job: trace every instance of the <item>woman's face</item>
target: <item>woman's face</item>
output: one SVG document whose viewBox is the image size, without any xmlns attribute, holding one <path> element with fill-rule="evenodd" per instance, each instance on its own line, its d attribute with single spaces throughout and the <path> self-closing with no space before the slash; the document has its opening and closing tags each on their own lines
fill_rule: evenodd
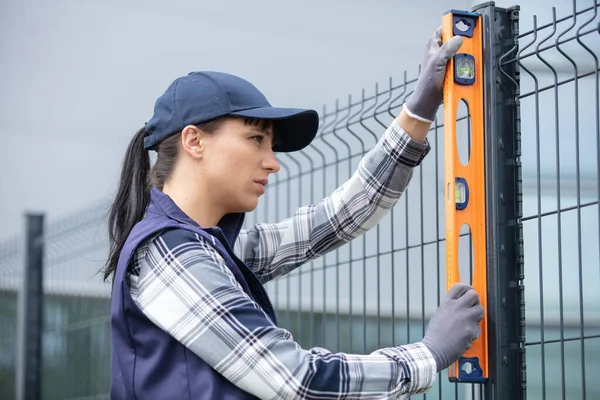
<svg viewBox="0 0 600 400">
<path fill-rule="evenodd" d="M 273 152 L 273 135 L 271 129 L 261 129 L 261 125 L 246 124 L 243 118 L 228 119 L 216 133 L 203 136 L 203 154 L 200 165 L 200 177 L 205 183 L 210 199 L 227 213 L 250 212 L 258 206 L 258 198 L 265 193 L 269 175 L 280 170 L 280 166 Z"/>
</svg>

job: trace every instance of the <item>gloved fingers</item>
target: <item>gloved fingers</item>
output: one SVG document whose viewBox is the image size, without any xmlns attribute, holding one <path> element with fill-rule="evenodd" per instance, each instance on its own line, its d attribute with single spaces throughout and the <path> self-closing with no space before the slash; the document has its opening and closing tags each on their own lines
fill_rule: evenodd
<svg viewBox="0 0 600 400">
<path fill-rule="evenodd" d="M 471 285 L 465 283 L 459 282 L 452 286 L 448 292 L 447 297 L 451 299 L 457 299 L 463 296 L 468 291 L 473 289 Z"/>
<path fill-rule="evenodd" d="M 476 306 L 479 302 L 479 297 L 477 293 L 473 288 L 472 290 L 468 290 L 461 298 L 460 301 L 468 307 L 472 307 Z"/>
<path fill-rule="evenodd" d="M 485 311 L 482 306 L 481 309 L 477 322 L 478 323 L 480 323 L 483 319 L 485 315 Z"/>
<path fill-rule="evenodd" d="M 454 36 L 446 41 L 441 47 L 439 51 L 441 59 L 446 62 L 455 55 L 461 46 L 462 46 L 463 40 L 461 36 Z"/>
<path fill-rule="evenodd" d="M 443 28 L 444 27 L 440 26 L 435 30 L 433 38 L 433 40 L 432 41 L 438 45 L 437 48 L 439 48 L 442 44 L 442 36 Z"/>
<path fill-rule="evenodd" d="M 480 330 L 479 326 L 476 326 L 475 334 L 473 336 L 473 340 L 477 340 L 480 337 L 481 333 L 481 328 Z"/>
<path fill-rule="evenodd" d="M 424 50 L 424 59 L 427 60 L 430 56 L 430 55 L 435 53 L 439 50 L 442 45 L 442 25 L 436 29 L 436 30 L 431 38 L 427 42 Z"/>
<path fill-rule="evenodd" d="M 469 317 L 477 321 L 477 324 L 483 319 L 485 312 L 484 308 L 480 305 L 477 305 L 473 307 L 468 311 L 470 312 Z"/>
</svg>

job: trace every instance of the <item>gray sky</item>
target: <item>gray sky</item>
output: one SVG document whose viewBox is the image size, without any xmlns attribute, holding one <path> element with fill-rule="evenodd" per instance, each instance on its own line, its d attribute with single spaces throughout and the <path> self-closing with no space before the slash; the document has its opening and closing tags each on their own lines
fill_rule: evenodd
<svg viewBox="0 0 600 400">
<path fill-rule="evenodd" d="M 443 12 L 450 8 L 467 9 L 479 2 L 456 0 L 450 4 L 445 0 L 414 1 L 368 0 L 309 0 L 298 2 L 267 0 L 218 2 L 182 0 L 165 2 L 154 0 L 105 1 L 45 0 L 22 1 L 4 0 L 0 6 L 0 135 L 3 140 L 0 181 L 0 239 L 21 231 L 24 210 L 44 211 L 52 219 L 113 196 L 124 149 L 135 131 L 150 118 L 154 101 L 174 78 L 194 70 L 220 70 L 240 75 L 257 85 L 275 105 L 322 109 L 323 104 L 333 105 L 336 98 L 345 100 L 349 93 L 359 96 L 362 87 L 372 90 L 375 81 L 386 85 L 390 76 L 399 81 L 407 68 L 410 76 L 416 76 L 426 40 L 441 22 Z M 548 21 L 551 5 L 537 0 L 523 7 L 522 17 L 539 12 Z M 571 2 L 555 0 L 560 12 L 568 12 Z M 504 7 L 513 3 L 495 2 Z"/>
<path fill-rule="evenodd" d="M 0 133 L 4 144 L 0 180 L 2 203 L 0 210 L 0 239 L 22 230 L 22 215 L 25 210 L 46 211 L 51 219 L 110 196 L 114 191 L 123 152 L 134 131 L 150 118 L 154 101 L 174 78 L 194 70 L 220 70 L 240 75 L 257 85 L 274 105 L 322 108 L 323 103 L 333 104 L 336 98 L 345 99 L 350 91 L 358 95 L 363 86 L 371 88 L 376 81 L 386 82 L 391 74 L 401 79 L 404 68 L 412 69 L 415 76 L 424 44 L 441 20 L 447 1 L 430 1 L 426 11 L 420 2 L 311 0 L 293 3 L 271 0 L 215 2 L 183 0 L 163 1 L 54 1 L 36 0 L 27 2 L 7 0 L 0 7 L 0 49 L 3 61 L 0 65 Z M 454 7 L 466 6 L 468 1 L 454 1 Z"/>
</svg>

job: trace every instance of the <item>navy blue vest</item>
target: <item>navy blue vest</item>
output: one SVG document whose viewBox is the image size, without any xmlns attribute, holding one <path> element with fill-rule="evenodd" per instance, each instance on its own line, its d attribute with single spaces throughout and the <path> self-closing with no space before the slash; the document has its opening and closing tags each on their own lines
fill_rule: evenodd
<svg viewBox="0 0 600 400">
<path fill-rule="evenodd" d="M 203 229 L 184 213 L 168 196 L 153 187 L 151 194 L 151 200 L 145 217 L 132 230 L 121 252 L 114 280 L 111 301 L 111 360 L 112 364 L 111 387 L 111 399 L 177 399 L 228 400 L 255 399 L 257 398 L 236 387 L 184 346 L 149 320 L 138 308 L 131 297 L 126 277 L 131 258 L 138 246 L 155 233 L 169 229 L 186 229 L 202 236 L 219 251 L 244 291 L 263 308 L 276 324 L 276 318 L 272 305 L 262 284 L 249 268 L 234 255 L 232 248 L 243 223 L 244 214 L 232 214 L 224 217 L 215 228 Z"/>
</svg>

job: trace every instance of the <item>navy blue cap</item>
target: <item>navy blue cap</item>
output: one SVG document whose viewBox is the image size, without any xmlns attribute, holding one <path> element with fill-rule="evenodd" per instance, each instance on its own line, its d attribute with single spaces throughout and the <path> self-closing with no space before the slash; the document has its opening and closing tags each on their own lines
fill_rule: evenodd
<svg viewBox="0 0 600 400">
<path fill-rule="evenodd" d="M 277 144 L 274 150 L 280 152 L 289 152 L 304 149 L 314 138 L 318 130 L 319 122 L 318 114 L 315 110 L 272 107 L 262 93 L 251 83 L 239 77 L 221 72 L 204 71 L 202 72 L 193 72 L 185 76 L 177 78 L 156 101 L 153 115 L 146 125 L 146 130 L 149 134 L 144 141 L 144 149 L 155 150 L 160 142 L 171 135 L 182 131 L 185 126 L 199 124 L 223 116 L 238 116 L 274 120 L 274 133 L 277 139 Z"/>
</svg>

